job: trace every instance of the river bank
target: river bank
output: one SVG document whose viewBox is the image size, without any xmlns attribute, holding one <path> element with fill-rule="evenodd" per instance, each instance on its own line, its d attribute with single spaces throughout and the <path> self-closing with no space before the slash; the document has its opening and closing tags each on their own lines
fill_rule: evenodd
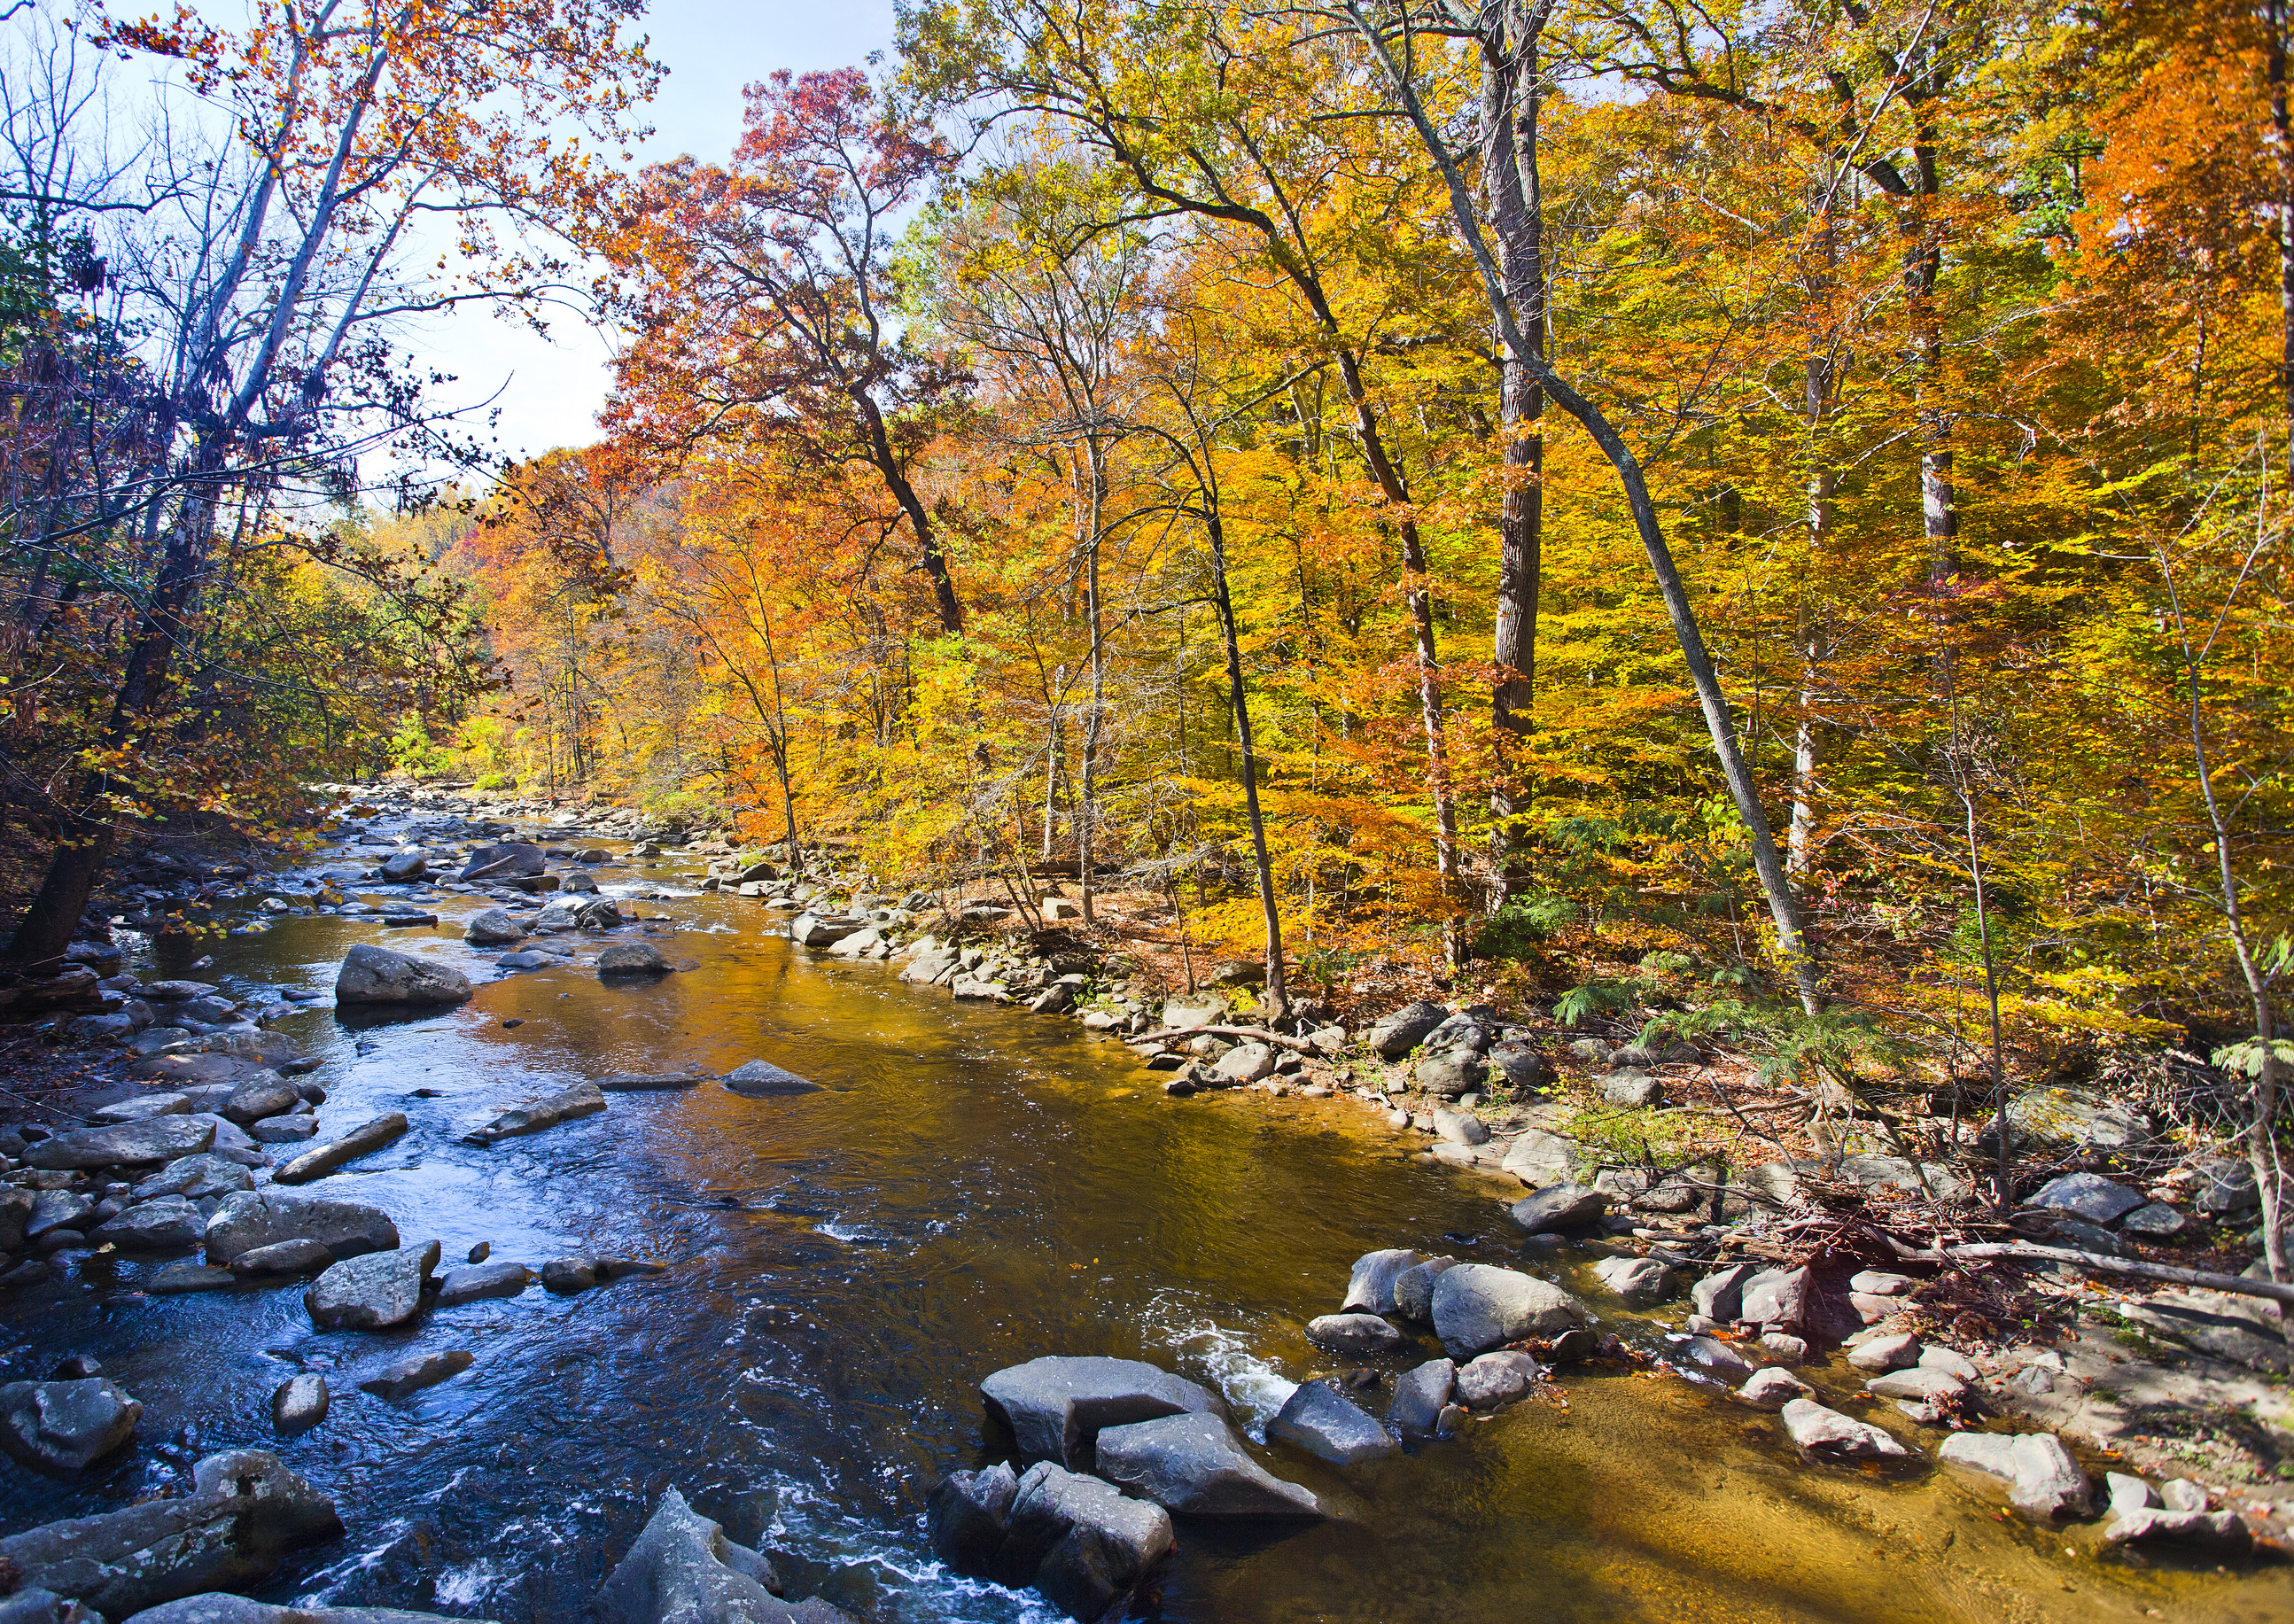
<svg viewBox="0 0 2294 1624">
<path fill-rule="evenodd" d="M 25 1344 L 8 1373 L 86 1352 L 147 1407 L 125 1458 L 94 1478 L 11 1483 L 8 1528 L 166 1486 L 183 1460 L 226 1446 L 272 1448 L 332 1494 L 349 1537 L 332 1553 L 284 1561 L 267 1589 L 525 1618 L 581 1612 L 667 1486 L 773 1551 L 793 1593 L 884 1618 L 1037 1616 L 1027 1595 L 963 1579 L 934 1561 L 917 1521 L 925 1492 L 990 1449 L 976 1383 L 1042 1353 L 1144 1358 L 1221 1391 L 1271 1466 L 1335 1503 L 1361 1508 L 1345 1527 L 1268 1542 L 1193 1529 L 1164 1586 L 1165 1617 L 1500 1616 L 1528 1585 L 1560 1616 L 1952 1617 L 1975 1594 L 2011 1597 L 2010 1615 L 2263 1617 L 2286 1602 L 2282 1569 L 2117 1548 L 2104 1522 L 1998 1521 L 2002 1484 L 1928 1465 L 1940 1440 L 1862 1393 L 1867 1376 L 1838 1358 L 1794 1366 L 1831 1406 L 1875 1417 L 1922 1452 L 1913 1474 L 1875 1478 L 1802 1459 L 1773 1418 L 1696 1376 L 1679 1300 L 1630 1305 L 1598 1271 L 1655 1245 L 1653 1213 L 1528 1254 L 1497 1197 L 1524 1185 L 1427 1158 L 1437 1142 L 1395 1125 L 1385 1069 L 1357 1051 L 1233 1088 L 1169 1095 L 1120 1039 L 792 942 L 767 922 L 803 915 L 701 889 L 712 853 L 639 854 L 652 831 L 583 832 L 550 872 L 561 892 L 362 880 L 277 888 L 283 905 L 227 938 L 128 949 L 142 982 L 184 977 L 268 1015 L 324 1093 L 312 1138 L 275 1160 L 394 1111 L 409 1119 L 389 1145 L 308 1187 L 387 1212 L 410 1246 L 438 1238 L 447 1264 L 482 1244 L 512 1263 L 622 1256 L 663 1268 L 561 1297 L 541 1287 L 442 1307 L 385 1333 L 318 1329 L 296 1288 L 252 1285 L 165 1298 L 149 1288 L 173 1259 L 97 1250 L 0 1307 Z M 1369 1376 L 1356 1397 L 1382 1411 L 1385 1390 L 1432 1351 L 1405 1323 L 1389 1353 L 1348 1359 L 1317 1347 L 1308 1328 L 1339 1309 L 1355 1259 L 1406 1246 L 1552 1276 L 1634 1356 L 1564 1369 L 1542 1401 L 1344 1471 L 1261 1438 L 1297 1382 Z M 560 894 L 580 873 L 636 921 L 614 930 L 525 933 L 537 968 L 506 970 L 460 938 L 486 907 Z M 351 946 L 403 948 L 469 975 L 468 1002 L 411 1016 L 328 1003 Z M 677 1072 L 713 1079 L 686 1090 L 611 1094 L 606 1108 L 487 1149 L 464 1137 L 514 1106 L 622 1074 Z M 350 867 L 356 853 L 499 844 L 491 827 L 446 836 L 415 825 L 439 814 L 388 808 L 308 868 Z M 290 1370 L 331 1377 L 336 1409 L 311 1432 L 277 1436 L 268 1396 Z M 472 1363 L 404 1400 L 362 1394 L 355 1384 L 419 1353 L 469 1352 Z M 677 968 L 640 980 L 600 979 L 602 946 L 644 942 Z M 712 1080 L 763 1060 L 818 1092 L 744 1096 Z"/>
</svg>

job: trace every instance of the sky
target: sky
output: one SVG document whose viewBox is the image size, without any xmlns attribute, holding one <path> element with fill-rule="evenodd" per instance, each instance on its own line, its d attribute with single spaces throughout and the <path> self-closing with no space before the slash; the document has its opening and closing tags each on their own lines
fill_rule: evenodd
<svg viewBox="0 0 2294 1624">
<path fill-rule="evenodd" d="M 650 54 L 671 70 L 646 118 L 657 133 L 639 152 L 641 161 L 656 161 L 686 153 L 713 161 L 728 158 L 740 130 L 743 86 L 783 68 L 803 71 L 862 64 L 871 51 L 890 51 L 893 28 L 891 0 L 654 0 L 639 28 L 651 37 Z M 497 392 L 499 454 L 521 457 L 591 441 L 609 383 L 606 340 L 568 311 L 556 312 L 546 340 L 517 320 L 466 308 L 404 333 L 401 340 L 422 359 L 456 376 L 455 398 L 478 402 Z"/>
</svg>

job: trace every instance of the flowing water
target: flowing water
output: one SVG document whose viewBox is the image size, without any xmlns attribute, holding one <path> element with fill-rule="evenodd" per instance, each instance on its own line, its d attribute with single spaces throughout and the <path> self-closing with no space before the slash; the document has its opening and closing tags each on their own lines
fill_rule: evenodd
<svg viewBox="0 0 2294 1624">
<path fill-rule="evenodd" d="M 144 1261 L 21 1295 L 0 1311 L 11 1378 L 88 1352 L 146 1406 L 137 1445 L 111 1472 L 68 1488 L 0 1465 L 0 1531 L 114 1506 L 175 1482 L 195 1457 L 225 1447 L 269 1448 L 338 1502 L 348 1531 L 258 1592 L 523 1620 L 576 1620 L 666 1484 L 777 1558 L 793 1596 L 814 1593 L 883 1620 L 1050 1619 L 1040 1601 L 946 1573 L 923 1538 L 923 1498 L 942 1471 L 985 1461 L 978 1379 L 1045 1352 L 1143 1357 L 1220 1386 L 1254 1432 L 1319 1361 L 1300 1328 L 1337 1305 L 1354 1256 L 1393 1245 L 1516 1263 L 1494 1192 L 1426 1165 L 1359 1105 L 1243 1093 L 1167 1100 L 1119 1044 L 1023 1011 L 970 1004 L 790 946 L 756 904 L 684 894 L 643 910 L 674 916 L 657 940 L 684 971 L 655 983 L 606 985 L 580 965 L 500 978 L 458 932 L 480 899 L 455 899 L 435 933 L 318 916 L 216 945 L 208 981 L 322 991 L 353 942 L 445 942 L 481 989 L 456 1011 L 356 1026 L 322 1007 L 277 1023 L 321 1059 L 322 1135 L 395 1108 L 412 1121 L 406 1137 L 309 1192 L 370 1200 L 456 1263 L 475 1242 L 531 1264 L 576 1250 L 660 1258 L 670 1271 L 563 1299 L 541 1291 L 430 1313 L 403 1334 L 315 1333 L 293 1287 L 151 1298 L 132 1290 Z M 1186 1525 L 1160 1611 L 1168 1620 L 2294 1620 L 2294 1581 L 2282 1567 L 2233 1576 L 2169 1559 L 2147 1567 L 2102 1555 L 2096 1524 L 2044 1531 L 2000 1517 L 1995 1495 L 1940 1473 L 1894 1476 L 1797 1464 L 1776 1424 L 1676 1377 L 1573 1372 L 1561 1402 L 1527 1404 L 1371 1469 L 1339 1472 L 1286 1449 L 1268 1461 L 1346 1509 L 1342 1521 L 1272 1535 Z M 484 1150 L 457 1141 L 498 1106 L 613 1070 L 726 1069 L 756 1057 L 814 1078 L 826 1092 L 759 1101 L 721 1090 L 614 1095 L 607 1112 Z M 358 1393 L 354 1383 L 411 1351 L 472 1351 L 470 1370 L 402 1404 Z M 323 1370 L 337 1395 L 327 1423 L 293 1441 L 273 1437 L 268 1395 L 297 1369 Z M 694 877 L 668 864 L 606 871 L 607 894 Z M 1601 1303 L 1578 1263 L 1560 1275 Z M 142 975 L 186 973 L 165 956 Z"/>
</svg>

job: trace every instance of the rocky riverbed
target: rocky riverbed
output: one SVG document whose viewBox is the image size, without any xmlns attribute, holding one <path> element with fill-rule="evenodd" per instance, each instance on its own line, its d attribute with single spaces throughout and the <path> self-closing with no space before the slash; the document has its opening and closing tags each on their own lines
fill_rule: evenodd
<svg viewBox="0 0 2294 1624">
<path fill-rule="evenodd" d="M 1044 1618 L 1127 1599 L 1175 1618 L 1518 1616 L 1808 1618 L 2287 1616 L 2294 1591 L 2266 1548 L 2275 1517 L 2163 1471 L 2134 1472 L 2027 1418 L 2039 1395 L 2087 1398 L 2079 1344 L 1977 1363 L 1901 1326 L 1909 1275 L 1834 1284 L 1717 1255 L 1705 1237 L 1485 1099 L 1574 1058 L 1470 1012 L 1407 1010 L 1385 1035 L 1314 1020 L 1269 1037 L 1155 1035 L 1229 1022 L 1242 994 L 1180 1010 L 1083 954 L 1005 947 L 992 929 L 1040 899 L 857 896 L 650 825 L 541 826 L 530 808 L 376 805 L 295 873 L 247 877 L 222 940 L 98 950 L 53 1033 L 142 1074 L 17 1108 L 7 1175 L 27 1229 L 8 1272 L 0 1424 L 32 1464 L 7 1466 L 0 1531 L 20 1540 L 55 1518 L 198 1506 L 224 1481 L 270 1482 L 294 1514 L 269 1548 L 201 1588 L 496 1619 L 647 1618 L 669 1570 L 727 1607 L 775 1589 L 863 1618 Z M 1047 1358 L 1129 1360 L 1208 1398 L 1109 1420 L 1053 1449 L 1004 1374 Z M 953 1473 L 975 1490 L 970 1545 L 947 1532 Z M 1079 1543 L 1134 1553 L 1130 1569 L 1051 1561 Z"/>
</svg>

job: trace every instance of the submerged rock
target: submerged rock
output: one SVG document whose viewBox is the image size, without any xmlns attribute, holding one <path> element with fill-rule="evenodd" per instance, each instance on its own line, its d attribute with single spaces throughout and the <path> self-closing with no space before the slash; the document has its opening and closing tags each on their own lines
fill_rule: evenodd
<svg viewBox="0 0 2294 1624">
<path fill-rule="evenodd" d="M 463 1142 L 488 1147 L 508 1138 L 537 1133 L 557 1125 L 606 1110 L 608 1103 L 598 1084 L 585 1081 L 531 1104 L 502 1113 L 488 1124 L 463 1135 Z"/>
<path fill-rule="evenodd" d="M 377 1376 L 357 1384 L 362 1391 L 396 1401 L 451 1378 L 474 1363 L 475 1354 L 463 1350 L 414 1354 L 393 1362 Z"/>
<path fill-rule="evenodd" d="M 106 1514 L 49 1523 L 0 1540 L 0 1557 L 15 1565 L 27 1588 L 46 1589 L 84 1603 L 110 1619 L 124 1619 L 163 1602 L 268 1576 L 290 1549 L 335 1538 L 342 1530 L 332 1504 L 266 1451 L 245 1450 L 210 1455 L 194 1466 L 194 1491 L 183 1498 L 157 1499 Z"/>
<path fill-rule="evenodd" d="M 1145 1362 L 1102 1357 L 1045 1356 L 995 1372 L 980 1384 L 989 1414 L 1009 1428 L 1024 1459 L 1052 1459 L 1072 1468 L 1089 1466 L 1097 1433 L 1102 1429 L 1185 1412 L 1226 1417 L 1225 1401 L 1208 1388 Z"/>
<path fill-rule="evenodd" d="M 1132 1493 L 1180 1514 L 1220 1518 L 1319 1517 L 1324 1514 L 1319 1500 L 1305 1488 L 1275 1477 L 1246 1454 L 1225 1420 L 1214 1415 L 1189 1413 L 1102 1428 L 1096 1441 L 1097 1474 Z"/>
<path fill-rule="evenodd" d="M 443 1309 L 483 1299 L 514 1297 L 523 1294 L 536 1279 L 533 1271 L 514 1261 L 480 1263 L 449 1271 L 442 1278 L 435 1306 Z"/>
<path fill-rule="evenodd" d="M 87 1379 L 10 1383 L 0 1386 L 0 1447 L 24 1464 L 59 1472 L 75 1472 L 126 1444 L 142 1413 L 142 1404 L 107 1378 L 97 1376 Z"/>
</svg>

